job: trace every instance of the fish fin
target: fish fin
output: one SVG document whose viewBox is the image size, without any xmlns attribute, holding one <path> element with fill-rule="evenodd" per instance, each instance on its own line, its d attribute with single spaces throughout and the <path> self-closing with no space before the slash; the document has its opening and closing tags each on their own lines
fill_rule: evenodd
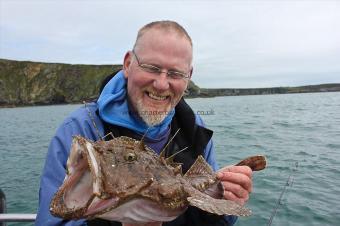
<svg viewBox="0 0 340 226">
<path fill-rule="evenodd" d="M 102 137 L 96 124 L 93 116 L 91 112 L 87 106 L 86 103 L 87 105 L 86 101 L 83 101 L 84 106 L 88 113 L 89 118 L 90 118 L 95 129 L 98 137 L 101 141 L 102 140 L 105 138 Z"/>
<path fill-rule="evenodd" d="M 161 150 L 160 154 L 160 158 L 165 158 L 165 151 L 168 146 L 172 141 L 178 133 L 180 131 L 180 127 L 175 133 L 169 140 L 162 150 Z"/>
<path fill-rule="evenodd" d="M 176 155 L 186 150 L 187 149 L 189 148 L 187 147 L 184 148 L 170 156 L 171 157 L 168 157 L 165 159 L 167 164 L 174 165 L 175 164 L 174 159 Z"/>
<path fill-rule="evenodd" d="M 261 155 L 256 155 L 258 156 L 251 156 L 243 160 L 236 164 L 236 166 L 246 166 L 250 167 L 253 171 L 259 171 L 265 168 L 266 166 L 266 160 L 265 156 Z"/>
<path fill-rule="evenodd" d="M 240 205 L 235 202 L 229 200 L 219 199 L 214 199 L 207 195 L 205 196 L 211 198 L 203 198 L 205 199 L 194 197 L 188 197 L 187 199 L 191 205 L 208 212 L 219 215 L 225 215 L 244 216 L 250 216 L 252 211 Z"/>
<path fill-rule="evenodd" d="M 113 139 L 115 138 L 112 132 L 109 132 L 109 133 L 102 137 L 101 140 L 104 140 L 106 137 L 111 136 L 112 140 Z"/>
<path fill-rule="evenodd" d="M 144 140 L 148 131 L 150 128 L 149 126 L 143 135 L 141 139 L 139 144 L 142 151 L 143 149 L 144 151 L 144 147 L 145 145 Z"/>
<path fill-rule="evenodd" d="M 195 162 L 194 163 L 186 173 L 185 172 L 184 178 L 187 178 L 192 177 L 198 175 L 215 175 L 214 171 L 213 170 L 210 165 L 206 162 L 202 155 L 199 155 Z"/>
<path fill-rule="evenodd" d="M 251 214 L 251 210 L 240 205 L 233 201 L 222 199 L 217 199 L 213 198 L 208 195 L 201 192 L 200 192 L 192 187 L 190 188 L 187 187 L 186 190 L 189 193 L 189 197 L 187 197 L 187 200 L 191 206 L 194 206 L 198 208 L 207 212 L 219 215 L 224 215 L 245 216 L 250 216 Z"/>
<path fill-rule="evenodd" d="M 189 170 L 186 173 L 183 177 L 183 178 L 191 184 L 194 188 L 211 196 L 215 198 L 222 198 L 223 196 L 223 191 L 224 193 L 223 187 L 221 183 L 217 178 L 215 173 L 211 167 L 205 160 L 201 155 L 196 159 L 196 160 Z"/>
</svg>

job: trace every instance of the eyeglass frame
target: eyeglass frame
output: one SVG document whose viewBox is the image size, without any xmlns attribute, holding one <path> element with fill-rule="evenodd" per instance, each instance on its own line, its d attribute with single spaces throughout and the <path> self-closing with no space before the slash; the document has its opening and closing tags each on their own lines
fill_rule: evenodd
<svg viewBox="0 0 340 226">
<path fill-rule="evenodd" d="M 166 73 L 167 77 L 177 80 L 180 79 L 188 79 L 191 77 L 190 73 L 186 73 L 178 71 L 172 70 L 163 71 L 162 68 L 160 68 L 154 65 L 150 64 L 140 63 L 140 60 L 134 50 L 131 51 L 135 57 L 137 61 L 138 66 L 144 71 L 152 74 L 156 74 L 160 75 L 162 73 Z"/>
</svg>

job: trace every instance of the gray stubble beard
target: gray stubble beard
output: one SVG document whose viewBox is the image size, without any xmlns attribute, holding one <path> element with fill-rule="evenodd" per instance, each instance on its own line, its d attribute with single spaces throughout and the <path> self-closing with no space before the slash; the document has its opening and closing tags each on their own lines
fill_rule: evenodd
<svg viewBox="0 0 340 226">
<path fill-rule="evenodd" d="M 138 113 L 138 114 L 146 124 L 150 127 L 152 127 L 160 124 L 166 117 L 170 112 L 172 110 L 173 104 L 171 104 L 170 108 L 165 110 L 166 111 L 159 111 L 155 110 L 153 111 L 149 109 L 148 109 L 143 105 L 142 100 L 138 100 L 137 103 L 136 109 Z"/>
</svg>

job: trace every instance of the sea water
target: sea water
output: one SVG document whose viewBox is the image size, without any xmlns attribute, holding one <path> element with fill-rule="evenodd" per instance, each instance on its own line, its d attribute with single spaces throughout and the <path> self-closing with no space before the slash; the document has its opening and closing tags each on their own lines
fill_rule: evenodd
<svg viewBox="0 0 340 226">
<path fill-rule="evenodd" d="M 253 212 L 252 216 L 239 219 L 235 226 L 256 225 L 267 225 L 272 217 L 271 225 L 335 225 L 339 225 L 340 217 L 340 92 L 336 93 L 323 93 L 245 96 L 190 99 L 186 101 L 193 107 L 195 113 L 200 115 L 204 119 L 206 126 L 214 131 L 213 139 L 216 152 L 216 157 L 220 166 L 231 165 L 248 156 L 262 154 L 267 156 L 268 165 L 266 169 L 253 174 L 253 190 L 247 205 Z M 37 212 L 39 181 L 49 142 L 57 127 L 68 114 L 80 106 L 78 105 L 59 105 L 52 106 L 9 108 L 0 109 L 0 188 L 6 193 L 8 213 L 33 213 Z M 8 223 L 8 225 L 32 225 L 32 223 Z"/>
</svg>

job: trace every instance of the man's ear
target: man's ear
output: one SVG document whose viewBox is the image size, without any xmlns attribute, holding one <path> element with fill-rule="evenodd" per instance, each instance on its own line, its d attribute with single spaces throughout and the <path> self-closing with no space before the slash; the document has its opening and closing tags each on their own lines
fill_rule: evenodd
<svg viewBox="0 0 340 226">
<path fill-rule="evenodd" d="M 189 74 L 189 79 L 191 79 L 193 71 L 193 67 L 192 67 Z"/>
<path fill-rule="evenodd" d="M 193 67 L 192 67 L 189 73 L 189 78 L 186 86 L 185 93 L 189 94 L 188 93 L 188 91 L 189 85 L 193 71 Z"/>
<path fill-rule="evenodd" d="M 133 56 L 131 51 L 129 51 L 125 54 L 124 59 L 123 65 L 124 77 L 127 78 L 128 78 L 130 70 L 130 68 L 132 60 L 132 56 Z"/>
</svg>

